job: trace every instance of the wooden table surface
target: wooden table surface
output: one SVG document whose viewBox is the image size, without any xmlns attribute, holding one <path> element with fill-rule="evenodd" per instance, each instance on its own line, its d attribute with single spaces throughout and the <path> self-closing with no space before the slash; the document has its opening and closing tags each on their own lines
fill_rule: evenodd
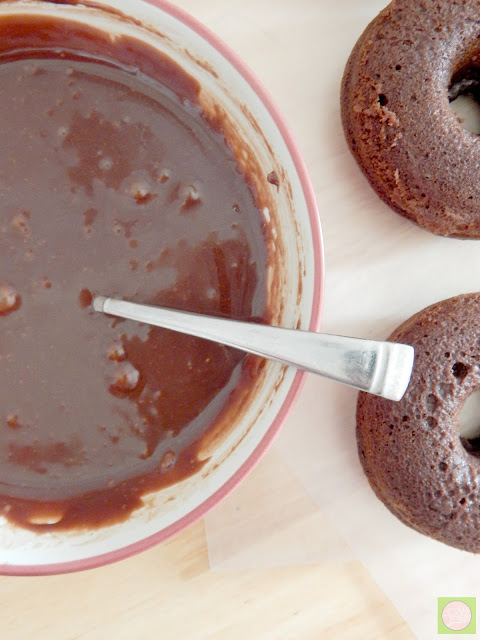
<svg viewBox="0 0 480 640">
<path fill-rule="evenodd" d="M 0 578 L 1 623 L 1 640 L 149 640 L 156 638 L 167 640 L 268 640 L 312 640 L 327 639 L 410 640 L 413 636 L 399 615 L 359 563 L 289 567 L 265 570 L 210 571 L 203 522 L 199 522 L 175 538 L 147 552 L 116 564 L 82 573 L 38 578 Z"/>
<path fill-rule="evenodd" d="M 223 570 L 210 568 L 204 521 L 200 521 L 170 541 L 140 555 L 109 566 L 77 574 L 35 578 L 0 577 L 1 640 L 102 640 L 106 638 L 144 640 L 268 639 L 317 640 L 323 638 L 339 640 L 356 639 L 409 640 L 414 635 L 360 562 L 331 562 L 262 569 Z M 347 55 L 354 43 L 354 35 L 384 5 L 381 1 L 333 0 L 176 0 L 177 4 L 195 16 L 231 45 L 251 67 L 279 105 L 299 144 L 311 173 L 318 198 L 322 198 L 324 159 L 318 154 L 328 114 L 335 118 L 337 153 L 346 153 L 338 122 L 338 86 Z M 344 11 L 353 20 L 350 33 L 338 33 L 327 26 L 331 11 Z M 272 495 L 272 500 L 281 500 L 281 495 Z M 359 17 L 360 4 L 364 13 Z"/>
</svg>

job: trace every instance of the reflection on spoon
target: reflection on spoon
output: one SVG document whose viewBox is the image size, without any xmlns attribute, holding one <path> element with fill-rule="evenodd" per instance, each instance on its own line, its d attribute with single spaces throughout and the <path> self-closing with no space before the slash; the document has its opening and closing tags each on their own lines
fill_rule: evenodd
<svg viewBox="0 0 480 640">
<path fill-rule="evenodd" d="M 414 351 L 411 346 L 387 342 L 382 342 L 289 329 L 227 319 L 139 304 L 107 297 L 99 296 L 93 299 L 93 308 L 97 311 L 188 334 L 226 345 L 332 379 L 364 391 L 393 400 L 401 400 L 409 383 L 413 367 Z"/>
</svg>

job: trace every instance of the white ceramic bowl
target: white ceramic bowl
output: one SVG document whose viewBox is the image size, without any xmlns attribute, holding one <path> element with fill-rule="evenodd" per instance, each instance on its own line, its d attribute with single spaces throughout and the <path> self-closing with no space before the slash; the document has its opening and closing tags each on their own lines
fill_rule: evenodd
<svg viewBox="0 0 480 640">
<path fill-rule="evenodd" d="M 118 34 L 124 33 L 143 40 L 169 56 L 201 84 L 201 102 L 207 110 L 219 105 L 227 115 L 232 131 L 243 139 L 264 176 L 275 169 L 281 180 L 280 189 L 268 189 L 265 213 L 276 239 L 270 250 L 273 256 L 269 300 L 275 325 L 313 330 L 318 328 L 323 290 L 323 257 L 320 224 L 313 190 L 302 158 L 282 117 L 259 82 L 233 52 L 212 33 L 184 12 L 162 0 L 98 0 L 91 6 L 14 0 L 0 3 L 0 17 L 9 13 L 61 15 Z M 239 421 L 210 447 L 208 461 L 197 475 L 147 497 L 144 507 L 134 512 L 127 522 L 87 532 L 45 533 L 39 534 L 16 528 L 0 518 L 0 573 L 22 575 L 52 574 L 90 568 L 118 560 L 146 549 L 175 534 L 202 516 L 230 492 L 253 467 L 271 443 L 287 416 L 300 389 L 304 374 L 269 361 L 263 372 L 254 393 L 248 398 Z M 136 20 L 127 20 L 121 15 L 132 16 Z"/>
</svg>

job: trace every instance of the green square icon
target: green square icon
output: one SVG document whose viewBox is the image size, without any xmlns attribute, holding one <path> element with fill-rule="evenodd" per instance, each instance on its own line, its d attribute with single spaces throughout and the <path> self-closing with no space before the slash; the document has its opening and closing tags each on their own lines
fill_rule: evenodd
<svg viewBox="0 0 480 640">
<path fill-rule="evenodd" d="M 438 634 L 476 634 L 476 597 L 456 598 L 438 597 Z"/>
</svg>

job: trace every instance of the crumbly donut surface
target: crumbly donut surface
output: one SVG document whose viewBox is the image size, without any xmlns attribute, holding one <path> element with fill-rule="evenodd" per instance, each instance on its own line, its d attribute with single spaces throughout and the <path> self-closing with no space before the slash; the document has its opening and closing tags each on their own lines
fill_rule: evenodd
<svg viewBox="0 0 480 640">
<path fill-rule="evenodd" d="M 341 93 L 342 120 L 346 138 L 352 153 L 377 194 L 398 213 L 436 234 L 460 237 L 480 237 L 480 181 L 477 176 L 480 163 L 480 138 L 464 129 L 449 105 L 449 98 L 478 83 L 480 77 L 479 0 L 394 0 L 368 26 L 354 47 L 345 69 Z"/>
<path fill-rule="evenodd" d="M 415 349 L 415 360 L 412 378 L 404 398 L 398 403 L 364 393 L 359 394 L 357 408 L 357 440 L 360 459 L 369 482 L 379 499 L 405 524 L 446 544 L 476 553 L 480 552 L 480 457 L 466 449 L 460 437 L 459 414 L 467 397 L 480 388 L 480 293 L 461 295 L 435 304 L 419 312 L 395 330 L 389 339 L 412 345 Z"/>
</svg>

